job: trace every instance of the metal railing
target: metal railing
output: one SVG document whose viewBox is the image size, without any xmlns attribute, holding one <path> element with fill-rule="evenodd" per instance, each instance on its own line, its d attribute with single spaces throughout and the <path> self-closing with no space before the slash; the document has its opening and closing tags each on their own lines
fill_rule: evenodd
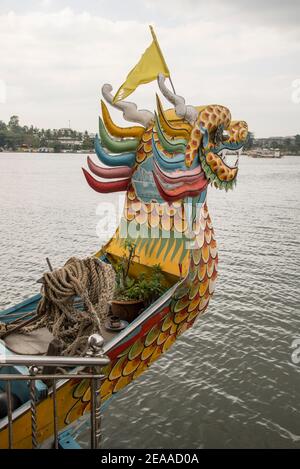
<svg viewBox="0 0 300 469">
<path fill-rule="evenodd" d="M 99 334 L 93 334 L 88 341 L 89 348 L 85 357 L 42 356 L 20 355 L 0 355 L 0 367 L 11 366 L 24 366 L 28 367 L 28 374 L 0 374 L 0 381 L 6 381 L 7 405 L 8 448 L 13 450 L 13 424 L 12 381 L 29 381 L 31 422 L 31 430 L 32 448 L 38 448 L 37 423 L 37 405 L 35 381 L 40 380 L 53 383 L 49 393 L 52 397 L 53 417 L 53 448 L 59 449 L 58 424 L 57 395 L 57 381 L 62 379 L 67 380 L 77 378 L 90 380 L 91 402 L 91 410 L 90 417 L 91 433 L 90 438 L 91 448 L 95 449 L 99 448 L 101 441 L 101 398 L 100 391 L 101 383 L 105 377 L 101 373 L 102 367 L 110 363 L 110 359 L 103 354 L 103 348 L 104 340 Z M 43 373 L 40 368 L 44 366 L 47 367 L 80 367 L 89 368 L 89 372 L 82 372 L 81 368 L 73 373 Z"/>
</svg>

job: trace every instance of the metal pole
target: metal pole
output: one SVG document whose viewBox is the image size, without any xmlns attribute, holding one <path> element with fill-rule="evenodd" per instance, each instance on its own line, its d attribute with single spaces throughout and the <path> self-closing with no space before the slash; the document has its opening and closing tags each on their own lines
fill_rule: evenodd
<svg viewBox="0 0 300 469">
<path fill-rule="evenodd" d="M 36 449 L 38 444 L 37 439 L 37 423 L 36 406 L 35 385 L 35 380 L 31 380 L 30 383 L 30 394 L 31 414 L 31 419 L 32 439 L 32 449 Z"/>
<path fill-rule="evenodd" d="M 95 366 L 89 370 L 94 373 L 94 377 L 91 380 L 90 386 L 91 392 L 91 449 L 99 449 L 101 442 L 101 385 L 103 377 L 99 379 L 98 377 L 101 373 L 101 368 L 99 364 Z M 89 354 L 95 357 L 103 358 L 103 349 L 104 339 L 98 334 L 94 334 L 89 337 L 88 343 L 89 345 Z"/>
<path fill-rule="evenodd" d="M 7 391 L 7 406 L 8 426 L 8 443 L 9 449 L 13 449 L 13 436 L 12 417 L 12 402 L 11 385 L 11 381 L 7 381 L 6 387 Z"/>
<path fill-rule="evenodd" d="M 168 76 L 172 89 L 174 94 L 176 94 L 176 93 L 172 80 L 170 75 L 169 78 Z"/>
<path fill-rule="evenodd" d="M 110 363 L 110 359 L 106 356 L 95 356 L 80 357 L 58 356 L 17 355 L 0 355 L 0 365 L 2 366 L 19 365 L 30 366 L 34 363 L 35 367 L 44 366 L 63 366 L 67 367 L 82 366 L 105 366 Z"/>
<path fill-rule="evenodd" d="M 95 377 L 99 379 L 104 379 L 105 375 L 98 375 L 83 373 L 67 373 L 65 374 L 37 374 L 36 376 L 24 375 L 1 374 L 1 380 L 6 381 L 26 381 L 39 380 L 54 379 L 58 380 L 81 379 L 91 379 Z"/>
<path fill-rule="evenodd" d="M 102 380 L 98 378 L 94 378 L 95 386 L 95 401 L 96 399 L 95 407 L 95 421 L 96 425 L 95 429 L 95 433 L 96 449 L 100 448 L 102 438 L 101 425 L 101 394 L 101 388 Z M 97 370 L 95 367 L 95 371 L 97 374 Z"/>
<path fill-rule="evenodd" d="M 100 448 L 102 436 L 101 431 L 101 379 L 95 377 L 91 379 L 91 383 L 90 387 L 91 391 L 91 449 L 98 449 Z M 95 370 L 96 374 L 97 372 L 96 368 Z"/>
<path fill-rule="evenodd" d="M 57 408 L 57 400 L 56 383 L 56 379 L 53 379 L 53 397 L 52 395 L 53 403 L 53 414 L 54 434 L 54 449 L 58 449 L 58 427 Z"/>
<path fill-rule="evenodd" d="M 96 449 L 96 440 L 95 436 L 96 424 L 96 410 L 95 406 L 96 406 L 95 386 L 95 382 L 93 378 L 90 381 L 91 402 L 91 409 L 90 418 L 91 428 L 90 443 L 91 449 Z"/>
<path fill-rule="evenodd" d="M 50 271 L 53 272 L 53 268 L 50 261 L 48 257 L 46 257 L 46 261 L 48 265 Z"/>
<path fill-rule="evenodd" d="M 170 76 L 170 73 L 167 65 L 163 55 L 159 44 L 155 33 L 154 30 L 154 29 L 150 24 L 149 26 L 150 30 L 154 41 L 157 47 L 157 49 L 165 66 L 165 67 L 168 71 Z M 176 94 L 176 92 L 172 81 L 171 76 L 167 77 L 169 78 L 170 83 L 173 90 L 173 93 Z"/>
</svg>

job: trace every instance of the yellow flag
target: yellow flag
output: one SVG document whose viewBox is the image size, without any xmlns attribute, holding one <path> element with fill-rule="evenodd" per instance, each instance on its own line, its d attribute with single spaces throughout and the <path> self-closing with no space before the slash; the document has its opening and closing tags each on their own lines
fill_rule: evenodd
<svg viewBox="0 0 300 469">
<path fill-rule="evenodd" d="M 156 37 L 152 27 L 150 25 L 150 28 L 153 38 L 151 45 L 146 50 L 138 63 L 129 73 L 125 81 L 121 86 L 114 97 L 113 101 L 114 103 L 125 98 L 129 95 L 141 84 L 148 83 L 156 79 L 159 73 L 163 73 L 166 77 L 170 77 L 170 73 L 161 51 Z"/>
</svg>

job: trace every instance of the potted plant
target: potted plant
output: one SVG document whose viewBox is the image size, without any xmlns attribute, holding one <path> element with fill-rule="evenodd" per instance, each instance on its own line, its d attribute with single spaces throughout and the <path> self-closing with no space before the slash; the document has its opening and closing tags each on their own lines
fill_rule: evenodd
<svg viewBox="0 0 300 469">
<path fill-rule="evenodd" d="M 116 268 L 116 280 L 117 284 L 114 298 L 111 302 L 111 309 L 112 315 L 124 320 L 131 322 L 140 314 L 142 310 L 158 298 L 166 289 L 164 282 L 164 277 L 161 269 L 159 265 L 153 266 L 150 276 L 143 273 L 141 273 L 138 278 L 132 278 L 129 274 L 130 268 L 136 256 L 135 251 L 135 246 L 134 242 L 126 239 L 124 246 L 125 251 L 124 256 Z"/>
</svg>

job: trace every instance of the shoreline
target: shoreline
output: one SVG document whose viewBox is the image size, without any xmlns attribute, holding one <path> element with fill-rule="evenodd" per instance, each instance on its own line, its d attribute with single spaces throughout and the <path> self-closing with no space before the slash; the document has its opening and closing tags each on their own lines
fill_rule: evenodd
<svg viewBox="0 0 300 469">
<path fill-rule="evenodd" d="M 34 150 L 30 151 L 18 150 L 0 150 L 0 157 L 2 153 L 3 154 L 22 154 L 26 155 L 37 154 L 41 155 L 56 154 L 56 155 L 63 154 L 61 155 L 68 154 L 72 155 L 79 154 L 96 154 L 94 149 L 89 150 L 65 150 L 57 152 L 53 151 L 44 151 Z M 248 154 L 246 152 L 241 154 L 243 156 L 256 159 L 280 159 L 286 156 L 291 156 L 300 157 L 300 153 L 282 153 L 281 156 L 259 156 Z"/>
<path fill-rule="evenodd" d="M 42 155 L 53 154 L 88 154 L 95 153 L 95 152 L 94 148 L 90 150 L 75 150 L 77 151 L 69 150 L 65 150 L 57 152 L 53 151 L 44 151 L 34 150 L 30 151 L 18 150 L 1 150 L 0 153 L 0 157 L 1 155 L 2 154 L 6 154 L 10 153 L 15 154 L 25 154 L 23 155 L 32 154 L 38 154 Z"/>
</svg>

